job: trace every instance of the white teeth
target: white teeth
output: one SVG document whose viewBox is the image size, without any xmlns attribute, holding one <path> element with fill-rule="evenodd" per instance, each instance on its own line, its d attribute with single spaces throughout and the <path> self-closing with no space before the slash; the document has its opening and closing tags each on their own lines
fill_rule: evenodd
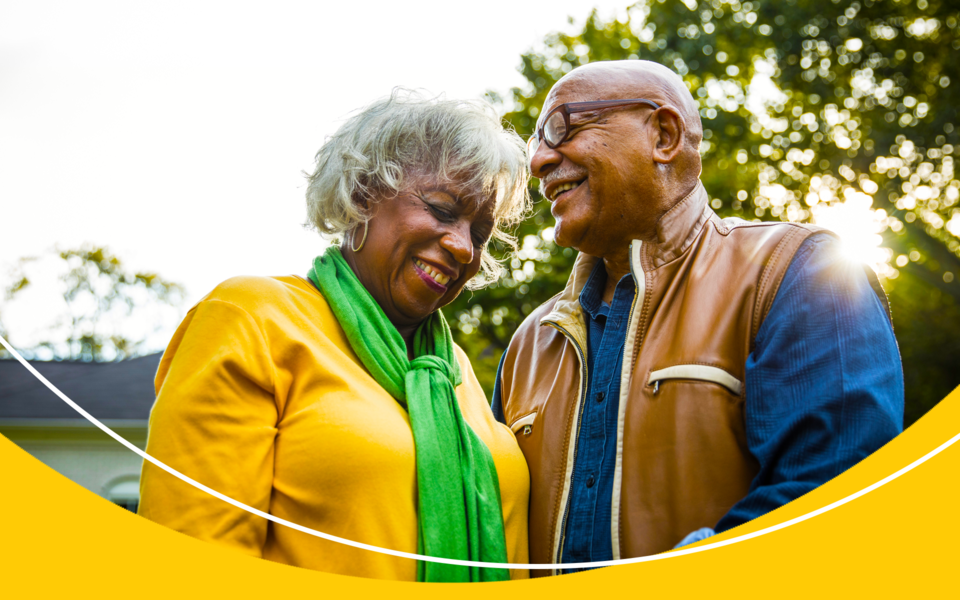
<svg viewBox="0 0 960 600">
<path fill-rule="evenodd" d="M 581 184 L 578 182 L 573 182 L 571 183 L 565 183 L 558 186 L 553 190 L 552 197 L 555 200 L 557 196 L 564 192 L 574 189 Z"/>
<path fill-rule="evenodd" d="M 445 286 L 450 281 L 450 277 L 444 275 L 415 258 L 414 261 L 417 266 L 423 271 L 429 275 L 438 283 Z"/>
</svg>

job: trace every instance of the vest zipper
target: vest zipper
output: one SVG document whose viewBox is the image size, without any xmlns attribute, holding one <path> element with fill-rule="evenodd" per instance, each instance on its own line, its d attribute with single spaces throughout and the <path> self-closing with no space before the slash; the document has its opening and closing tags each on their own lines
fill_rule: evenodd
<svg viewBox="0 0 960 600">
<path fill-rule="evenodd" d="M 581 385 L 579 397 L 576 430 L 576 434 L 571 440 L 573 446 L 573 462 L 574 466 L 577 456 L 579 432 L 582 422 L 583 407 L 586 397 L 587 375 L 587 366 L 585 354 L 580 345 L 569 331 L 554 321 L 546 321 L 543 323 L 553 327 L 562 333 L 573 345 L 577 350 L 581 365 Z M 560 543 L 555 549 L 555 557 L 554 562 L 558 565 L 561 561 L 565 538 L 565 529 L 569 511 L 570 499 L 569 494 L 564 505 L 564 511 L 559 525 L 560 529 Z M 569 476 L 572 484 L 573 472 Z M 556 576 L 558 569 L 553 569 Z"/>
<path fill-rule="evenodd" d="M 638 350 L 642 342 L 644 333 L 641 326 L 636 335 L 631 339 L 634 328 L 644 324 L 636 322 L 641 319 L 647 296 L 645 274 L 642 267 L 642 242 L 634 239 L 631 243 L 631 271 L 634 277 L 636 288 L 628 319 L 620 382 L 620 394 L 618 401 L 617 443 L 618 447 L 614 470 L 614 478 L 611 502 L 611 544 L 612 556 L 616 560 L 621 558 L 620 543 L 620 499 L 622 479 L 622 456 L 624 420 L 631 381 Z M 639 300 L 639 314 L 637 314 Z M 632 348 L 627 347 L 632 343 Z M 627 355 L 628 348 L 630 356 Z"/>
<path fill-rule="evenodd" d="M 638 320 L 642 316 L 643 310 L 646 303 L 646 288 L 645 273 L 642 267 L 642 254 L 641 256 L 642 243 L 638 241 L 637 259 L 639 268 L 639 272 L 643 279 L 642 281 L 637 281 L 637 298 L 641 300 L 641 304 L 640 308 L 641 314 L 637 316 Z M 631 359 L 631 373 L 633 369 L 633 366 L 636 362 L 640 347 L 645 336 L 646 323 L 640 323 L 641 327 L 635 340 Z M 631 309 L 631 318 L 632 318 L 635 305 Z"/>
</svg>

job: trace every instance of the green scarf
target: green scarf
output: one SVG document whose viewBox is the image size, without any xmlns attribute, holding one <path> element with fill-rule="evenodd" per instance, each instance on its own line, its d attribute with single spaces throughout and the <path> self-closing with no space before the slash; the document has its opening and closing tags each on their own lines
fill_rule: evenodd
<svg viewBox="0 0 960 600">
<path fill-rule="evenodd" d="M 419 508 L 418 553 L 429 556 L 485 562 L 507 562 L 498 477 L 490 451 L 462 417 L 455 392 L 462 379 L 448 324 L 440 311 L 433 313 L 416 330 L 414 340 L 415 359 L 409 361 L 405 341 L 349 267 L 338 248 L 332 247 L 316 259 L 308 277 L 325 297 L 353 349 L 374 379 L 408 411 L 415 444 Z M 507 569 L 469 567 L 418 561 L 418 581 L 492 581 L 510 579 Z"/>
</svg>

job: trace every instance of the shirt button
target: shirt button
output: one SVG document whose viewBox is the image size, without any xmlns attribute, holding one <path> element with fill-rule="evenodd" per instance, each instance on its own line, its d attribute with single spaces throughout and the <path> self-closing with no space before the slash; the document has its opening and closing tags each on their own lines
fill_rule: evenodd
<svg viewBox="0 0 960 600">
<path fill-rule="evenodd" d="M 603 402 L 605 398 L 605 394 L 601 391 L 596 395 L 596 399 L 597 403 L 601 403 Z"/>
<path fill-rule="evenodd" d="M 591 476 L 587 478 L 586 484 L 587 488 L 592 488 L 595 483 L 595 477 Z"/>
</svg>

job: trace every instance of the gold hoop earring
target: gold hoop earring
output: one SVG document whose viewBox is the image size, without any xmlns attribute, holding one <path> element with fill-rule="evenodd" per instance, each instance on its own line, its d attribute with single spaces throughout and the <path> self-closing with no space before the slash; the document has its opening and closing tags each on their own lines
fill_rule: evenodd
<svg viewBox="0 0 960 600">
<path fill-rule="evenodd" d="M 369 227 L 369 221 L 365 221 L 364 233 L 360 243 L 360 246 L 355 248 L 353 246 L 356 231 L 355 228 L 351 236 L 351 248 L 352 252 L 357 253 L 361 250 L 365 243 Z"/>
</svg>

